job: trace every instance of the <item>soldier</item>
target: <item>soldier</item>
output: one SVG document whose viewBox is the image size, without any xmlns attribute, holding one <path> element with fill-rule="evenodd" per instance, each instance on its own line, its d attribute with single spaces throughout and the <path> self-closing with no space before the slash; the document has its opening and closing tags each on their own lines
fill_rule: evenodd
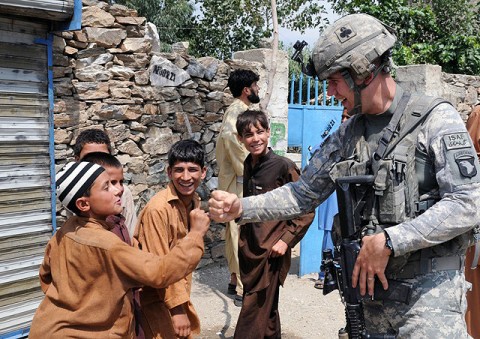
<svg viewBox="0 0 480 339">
<path fill-rule="evenodd" d="M 343 17 L 323 32 L 313 51 L 312 60 L 308 68 L 328 82 L 328 94 L 340 99 L 352 117 L 340 126 L 314 155 L 298 181 L 261 195 L 240 199 L 225 192 L 213 192 L 210 202 L 210 216 L 219 221 L 237 218 L 239 223 L 293 218 L 312 210 L 327 198 L 334 190 L 335 179 L 343 176 L 374 175 L 374 183 L 363 197 L 362 225 L 366 225 L 374 234 L 364 236 L 352 276 L 352 287 L 359 285 L 361 294 L 373 295 L 375 278 L 380 281 L 384 289 L 388 288 L 388 279 L 394 278 L 413 284 L 411 301 L 409 305 L 392 301 L 375 301 L 365 298 L 363 302 L 366 326 L 370 333 L 388 333 L 403 338 L 436 337 L 451 338 L 468 337 L 464 318 L 465 306 L 465 294 L 468 287 L 463 274 L 464 257 L 472 229 L 479 218 L 480 192 L 479 164 L 470 138 L 459 114 L 449 103 L 419 94 L 408 93 L 397 84 L 390 74 L 390 54 L 396 40 L 393 30 L 369 15 L 356 14 Z"/>
</svg>

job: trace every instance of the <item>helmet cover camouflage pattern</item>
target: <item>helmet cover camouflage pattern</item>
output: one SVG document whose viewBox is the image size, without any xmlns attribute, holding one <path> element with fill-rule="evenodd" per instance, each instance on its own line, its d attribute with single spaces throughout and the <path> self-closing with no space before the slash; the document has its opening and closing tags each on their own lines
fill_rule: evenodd
<svg viewBox="0 0 480 339">
<path fill-rule="evenodd" d="M 377 19 L 367 14 L 352 14 L 340 18 L 325 30 L 318 40 L 312 52 L 312 58 L 318 78 L 322 81 L 332 74 L 343 69 L 350 69 L 353 75 L 360 79 L 365 79 L 375 68 L 372 62 L 394 46 L 396 39 L 395 33 L 393 29 L 387 26 Z"/>
</svg>

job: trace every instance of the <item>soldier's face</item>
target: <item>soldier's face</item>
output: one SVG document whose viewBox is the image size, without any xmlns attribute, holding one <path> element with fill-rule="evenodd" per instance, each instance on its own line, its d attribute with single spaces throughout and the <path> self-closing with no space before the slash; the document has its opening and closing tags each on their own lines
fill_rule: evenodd
<svg viewBox="0 0 480 339">
<path fill-rule="evenodd" d="M 338 72 L 333 74 L 329 77 L 327 79 L 328 86 L 327 95 L 331 96 L 335 96 L 335 98 L 342 102 L 342 105 L 349 111 L 353 110 L 354 106 L 354 93 L 352 89 L 351 90 L 343 77 L 340 72 Z"/>
</svg>

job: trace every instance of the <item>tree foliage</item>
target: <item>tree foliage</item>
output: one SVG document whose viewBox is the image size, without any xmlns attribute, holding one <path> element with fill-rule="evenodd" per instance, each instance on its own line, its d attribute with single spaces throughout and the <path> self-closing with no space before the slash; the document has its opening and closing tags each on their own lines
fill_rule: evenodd
<svg viewBox="0 0 480 339">
<path fill-rule="evenodd" d="M 137 10 L 140 16 L 144 16 L 151 22 L 157 26 L 161 44 L 163 49 L 167 51 L 172 43 L 189 40 L 191 36 L 195 34 L 195 27 L 194 6 L 192 2 L 188 0 L 115 0 L 115 2 Z"/>
<path fill-rule="evenodd" d="M 330 0 L 335 11 L 341 14 L 366 13 L 374 16 L 393 28 L 397 30 L 398 42 L 393 54 L 394 61 L 399 65 L 426 63 L 441 65 L 445 72 L 467 74 L 480 75 L 480 18 L 479 14 L 480 2 L 475 7 L 470 0 L 432 0 L 428 1 L 408 0 Z"/>
<path fill-rule="evenodd" d="M 129 0 L 115 0 L 115 2 L 136 9 L 140 15 L 145 17 L 157 26 L 161 42 L 164 46 L 180 41 L 190 41 L 190 53 L 197 56 L 211 55 L 221 59 L 230 58 L 233 52 L 253 48 L 258 48 L 261 39 L 271 37 L 273 32 L 272 19 L 271 0 Z M 325 7 L 315 0 L 277 0 L 276 7 L 280 26 L 303 32 L 308 28 L 322 27 L 328 22 L 325 18 Z"/>
<path fill-rule="evenodd" d="M 272 36 L 272 13 L 270 0 L 196 0 L 196 4 L 199 6 L 200 12 L 196 19 L 197 27 L 196 33 L 193 37 L 194 53 L 198 55 L 211 55 L 220 58 L 230 58 L 233 52 L 258 47 L 261 38 L 268 38 Z M 325 8 L 315 0 L 277 0 L 276 7 L 280 26 L 303 32 L 307 28 L 322 27 L 326 22 L 324 18 Z"/>
</svg>

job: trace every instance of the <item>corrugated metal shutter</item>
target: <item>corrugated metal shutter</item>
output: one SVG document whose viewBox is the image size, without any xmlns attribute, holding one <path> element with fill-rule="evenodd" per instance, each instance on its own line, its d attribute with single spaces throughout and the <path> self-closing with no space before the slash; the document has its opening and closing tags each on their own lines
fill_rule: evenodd
<svg viewBox="0 0 480 339">
<path fill-rule="evenodd" d="M 36 23 L 0 16 L 0 335 L 28 327 L 35 311 L 43 296 L 39 287 L 38 268 L 42 260 L 45 246 L 52 234 L 49 144 L 49 111 L 47 65 L 47 46 L 34 44 L 35 38 L 47 39 L 47 24 Z"/>
<path fill-rule="evenodd" d="M 0 0 L 0 12 L 17 15 L 34 17 L 58 21 L 62 21 L 68 19 L 73 15 L 74 7 L 74 0 Z"/>
</svg>

